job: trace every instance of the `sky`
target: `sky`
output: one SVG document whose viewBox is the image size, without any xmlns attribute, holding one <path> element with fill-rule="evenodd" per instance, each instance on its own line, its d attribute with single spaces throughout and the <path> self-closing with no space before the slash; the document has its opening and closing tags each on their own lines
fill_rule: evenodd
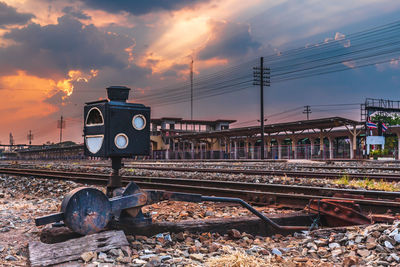
<svg viewBox="0 0 400 267">
<path fill-rule="evenodd" d="M 31 130 L 34 137 L 33 144 L 59 141 L 57 122 L 62 115 L 66 122 L 62 140 L 71 140 L 78 143 L 82 143 L 83 109 L 85 102 L 106 98 L 105 88 L 111 85 L 123 85 L 131 88 L 130 102 L 137 100 L 152 107 L 152 118 L 169 117 L 190 118 L 190 105 L 189 98 L 173 103 L 163 103 L 163 99 L 157 99 L 156 94 L 180 87 L 189 87 L 190 63 L 192 59 L 196 94 L 196 81 L 233 67 L 269 54 L 310 45 L 396 21 L 400 10 L 400 2 L 395 0 L 355 0 L 351 1 L 281 0 L 153 0 L 139 1 L 117 0 L 0 0 L 0 120 L 0 144 L 8 144 L 11 132 L 16 143 L 27 143 L 27 134 Z M 360 69 L 350 67 L 347 71 L 277 83 L 265 88 L 265 113 L 269 123 L 306 119 L 301 108 L 310 104 L 312 112 L 311 118 L 338 116 L 360 120 L 359 105 L 336 108 L 322 108 L 316 106 L 337 103 L 355 104 L 364 102 L 366 97 L 400 100 L 399 92 L 400 78 L 398 57 L 391 62 Z M 239 126 L 255 124 L 259 114 L 259 87 L 250 88 L 194 101 L 194 119 L 236 119 Z M 293 112 L 268 118 L 268 114 L 274 114 L 296 108 Z M 249 68 L 240 70 L 251 74 L 253 70 Z"/>
</svg>

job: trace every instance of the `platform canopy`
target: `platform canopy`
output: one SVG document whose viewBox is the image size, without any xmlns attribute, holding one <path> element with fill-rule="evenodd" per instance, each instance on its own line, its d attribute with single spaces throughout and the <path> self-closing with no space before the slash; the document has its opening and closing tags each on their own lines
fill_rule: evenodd
<svg viewBox="0 0 400 267">
<path fill-rule="evenodd" d="M 264 131 L 266 134 L 291 133 L 297 133 L 302 132 L 308 130 L 316 130 L 320 131 L 325 130 L 330 130 L 334 128 L 342 127 L 347 126 L 353 126 L 362 125 L 364 123 L 340 117 L 330 117 L 326 118 L 280 123 L 272 124 L 268 124 L 264 126 Z M 189 139 L 206 138 L 217 138 L 237 136 L 251 136 L 256 135 L 260 133 L 260 126 L 253 126 L 249 127 L 234 128 L 218 131 L 213 131 L 194 133 L 181 134 L 173 137 L 176 138 L 185 138 Z"/>
</svg>

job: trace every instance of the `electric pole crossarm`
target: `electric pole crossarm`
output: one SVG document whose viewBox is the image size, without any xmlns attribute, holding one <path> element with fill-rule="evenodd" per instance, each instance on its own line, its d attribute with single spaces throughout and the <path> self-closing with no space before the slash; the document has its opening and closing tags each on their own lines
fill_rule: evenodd
<svg viewBox="0 0 400 267">
<path fill-rule="evenodd" d="M 270 69 L 264 67 L 264 59 L 262 56 L 260 59 L 260 66 L 258 67 L 254 67 L 253 70 L 254 70 L 253 75 L 254 80 L 253 85 L 259 85 L 260 87 L 260 121 L 261 141 L 261 159 L 265 159 L 265 152 L 264 154 L 265 148 L 264 126 L 264 86 L 270 86 Z"/>
</svg>

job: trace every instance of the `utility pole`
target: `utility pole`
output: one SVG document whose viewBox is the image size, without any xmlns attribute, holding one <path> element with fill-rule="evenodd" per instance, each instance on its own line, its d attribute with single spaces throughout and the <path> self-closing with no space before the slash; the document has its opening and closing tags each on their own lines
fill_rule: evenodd
<svg viewBox="0 0 400 267">
<path fill-rule="evenodd" d="M 65 127 L 66 126 L 65 123 L 65 119 L 64 121 L 62 114 L 60 120 L 58 120 L 57 128 L 61 129 L 60 130 L 60 144 L 62 141 L 62 131 Z"/>
<path fill-rule="evenodd" d="M 9 136 L 10 150 L 11 151 L 13 147 L 14 143 L 14 139 L 12 133 L 10 132 Z"/>
<path fill-rule="evenodd" d="M 260 118 L 261 144 L 261 159 L 265 158 L 264 152 L 265 148 L 264 127 L 264 86 L 270 86 L 270 69 L 268 68 L 264 68 L 264 58 L 260 56 L 260 66 L 258 67 L 254 67 L 253 70 L 254 70 L 253 74 L 254 80 L 253 85 L 260 85 Z"/>
<path fill-rule="evenodd" d="M 192 58 L 190 66 L 190 80 L 191 96 L 191 120 L 193 120 L 193 62 L 194 64 L 193 58 Z"/>
<path fill-rule="evenodd" d="M 307 106 L 304 106 L 304 109 L 303 114 L 306 114 L 307 118 L 308 121 L 309 119 L 309 114 L 313 113 L 311 111 L 311 109 L 309 105 L 305 105 Z"/>
<path fill-rule="evenodd" d="M 29 140 L 29 145 L 31 145 L 31 141 L 32 141 L 34 136 L 33 135 L 30 129 L 29 132 L 27 136 L 28 142 Z"/>
</svg>

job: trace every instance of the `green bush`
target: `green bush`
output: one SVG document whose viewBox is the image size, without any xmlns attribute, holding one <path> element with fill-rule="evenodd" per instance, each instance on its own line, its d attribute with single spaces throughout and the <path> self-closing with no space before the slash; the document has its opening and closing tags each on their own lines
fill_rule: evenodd
<svg viewBox="0 0 400 267">
<path fill-rule="evenodd" d="M 390 153 L 388 149 L 380 149 L 376 150 L 370 151 L 370 156 L 376 157 L 385 156 L 393 156 L 391 155 L 390 154 Z"/>
</svg>

